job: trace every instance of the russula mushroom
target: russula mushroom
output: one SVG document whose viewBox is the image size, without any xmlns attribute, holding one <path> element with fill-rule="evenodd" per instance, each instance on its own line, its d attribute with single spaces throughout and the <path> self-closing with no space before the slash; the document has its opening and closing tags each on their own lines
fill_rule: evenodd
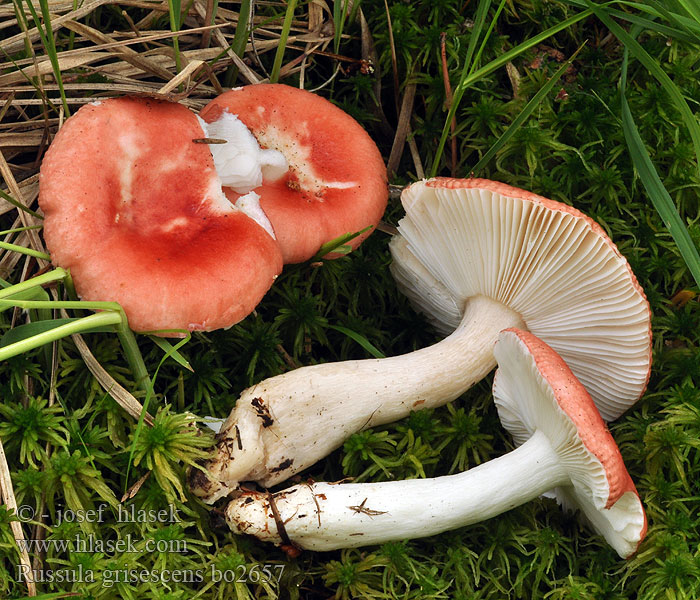
<svg viewBox="0 0 700 600">
<path fill-rule="evenodd" d="M 646 532 L 646 517 L 641 501 L 616 445 L 586 390 L 559 356 L 543 342 L 528 332 L 512 329 L 501 332 L 495 351 L 499 367 L 494 380 L 493 393 L 501 422 L 512 434 L 517 448 L 509 453 L 460 474 L 429 479 L 353 484 L 316 483 L 299 485 L 274 494 L 243 491 L 226 508 L 226 519 L 234 531 L 254 535 L 264 541 L 291 544 L 300 548 L 323 551 L 432 535 L 488 519 L 546 493 L 553 494 L 566 508 L 578 508 L 593 526 L 624 559 L 636 551 Z"/>
<path fill-rule="evenodd" d="M 228 120 L 236 118 L 243 123 L 262 147 L 279 151 L 288 162 L 288 170 L 276 165 L 263 171 L 262 185 L 254 190 L 260 197 L 260 206 L 272 225 L 286 263 L 298 263 L 313 257 L 322 245 L 344 234 L 357 232 L 377 224 L 385 210 L 388 194 L 386 169 L 377 147 L 362 127 L 348 114 L 318 95 L 282 84 L 259 84 L 233 89 L 217 97 L 200 112 L 200 116 L 214 129 L 225 128 Z M 241 192 L 225 181 L 227 196 L 235 202 Z M 354 249 L 370 234 L 368 230 L 348 243 Z"/>
<path fill-rule="evenodd" d="M 401 197 L 407 215 L 400 221 L 399 234 L 392 242 L 392 270 L 400 290 L 445 333 L 459 330 L 469 303 L 480 296 L 490 298 L 522 317 L 527 328 L 558 351 L 592 396 L 605 421 L 616 419 L 642 395 L 649 377 L 651 362 L 651 328 L 649 304 L 627 261 L 597 223 L 570 206 L 500 183 L 486 180 L 437 178 L 411 185 Z"/>
<path fill-rule="evenodd" d="M 204 464 L 211 477 L 192 470 L 190 484 L 195 493 L 211 503 L 237 487 L 238 482 L 252 480 L 271 487 L 330 453 L 355 431 L 403 418 L 416 409 L 435 407 L 455 399 L 494 368 L 493 346 L 500 331 L 511 326 L 529 329 L 561 353 L 590 392 L 607 420 L 618 416 L 643 393 L 649 373 L 651 356 L 650 315 L 648 303 L 626 260 L 596 223 L 572 207 L 491 181 L 438 179 L 412 184 L 401 196 L 407 215 L 399 222 L 399 235 L 392 243 L 399 281 L 417 296 L 423 309 L 434 308 L 437 320 L 454 314 L 453 333 L 435 345 L 398 357 L 323 364 L 301 368 L 261 382 L 243 392 L 219 435 L 217 456 Z"/>
<path fill-rule="evenodd" d="M 132 329 L 139 331 L 164 330 L 210 330 L 233 325 L 252 311 L 282 269 L 281 254 L 269 227 L 251 195 L 235 206 L 224 195 L 206 135 L 195 114 L 178 104 L 148 98 L 124 97 L 89 103 L 66 121 L 48 150 L 41 167 L 39 203 L 45 215 L 44 235 L 54 263 L 70 270 L 79 296 L 88 301 L 117 301 L 124 309 Z M 258 170 L 282 158 L 260 154 Z"/>
</svg>

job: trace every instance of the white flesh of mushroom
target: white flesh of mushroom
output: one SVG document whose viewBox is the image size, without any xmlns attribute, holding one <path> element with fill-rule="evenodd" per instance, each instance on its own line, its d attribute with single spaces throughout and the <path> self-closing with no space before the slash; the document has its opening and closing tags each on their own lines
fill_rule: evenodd
<svg viewBox="0 0 700 600">
<path fill-rule="evenodd" d="M 218 120 L 208 123 L 197 117 L 206 139 L 225 140 L 225 143 L 212 143 L 208 144 L 214 160 L 214 164 L 222 185 L 232 188 L 237 193 L 241 195 L 235 203 L 235 207 L 243 212 L 267 231 L 275 239 L 273 227 L 259 203 L 260 196 L 252 190 L 262 185 L 263 177 L 269 181 L 277 179 L 287 172 L 289 167 L 283 154 L 275 150 L 261 148 L 253 135 L 237 117 L 224 111 Z M 223 206 L 230 206 L 230 202 L 219 186 L 216 192 L 217 201 Z"/>
</svg>

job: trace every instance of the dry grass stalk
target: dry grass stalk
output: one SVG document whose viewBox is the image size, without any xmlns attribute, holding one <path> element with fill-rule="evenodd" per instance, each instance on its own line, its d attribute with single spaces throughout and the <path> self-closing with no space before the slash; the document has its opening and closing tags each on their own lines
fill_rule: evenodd
<svg viewBox="0 0 700 600">
<path fill-rule="evenodd" d="M 20 521 L 12 521 L 10 524 L 13 535 L 18 545 L 18 549 L 20 553 L 20 561 L 25 575 L 25 579 L 29 596 L 36 596 L 36 587 L 33 578 L 32 571 L 32 567 L 27 550 L 24 536 Z M 0 440 L 0 494 L 5 504 L 10 511 L 17 512 L 17 505 L 10 473 L 9 467 L 2 443 Z"/>
</svg>

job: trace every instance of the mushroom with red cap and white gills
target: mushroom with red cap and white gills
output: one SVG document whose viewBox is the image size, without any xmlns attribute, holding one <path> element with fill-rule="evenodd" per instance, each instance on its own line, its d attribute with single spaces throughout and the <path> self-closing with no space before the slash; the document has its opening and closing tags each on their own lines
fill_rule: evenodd
<svg viewBox="0 0 700 600">
<path fill-rule="evenodd" d="M 218 436 L 218 455 L 204 464 L 209 476 L 196 469 L 190 473 L 191 490 L 210 503 L 236 489 L 240 481 L 257 481 L 268 487 L 315 463 L 361 429 L 394 421 L 407 416 L 412 410 L 435 407 L 455 399 L 495 367 L 493 348 L 499 332 L 508 327 L 526 328 L 546 341 L 560 353 L 590 392 L 606 420 L 616 418 L 642 395 L 648 379 L 651 359 L 650 307 L 625 258 L 595 222 L 571 207 L 503 184 L 482 180 L 435 179 L 411 184 L 401 196 L 407 214 L 399 223 L 399 234 L 391 243 L 395 263 L 394 272 L 405 290 L 419 290 L 417 301 L 425 310 L 437 307 L 436 318 L 452 319 L 453 333 L 433 346 L 395 357 L 313 365 L 270 378 L 244 390 Z"/>
<path fill-rule="evenodd" d="M 271 228 L 251 194 L 234 206 L 224 194 L 207 140 L 208 135 L 197 116 L 184 106 L 150 98 L 125 97 L 89 103 L 66 121 L 48 150 L 41 169 L 39 203 L 45 215 L 44 235 L 54 263 L 70 270 L 78 293 L 84 300 L 117 302 L 123 306 L 131 328 L 137 331 L 168 330 L 210 330 L 233 325 L 252 311 L 282 269 L 282 258 Z M 249 149 L 248 179 L 239 176 L 240 190 L 255 188 L 265 164 L 285 162 L 280 154 L 255 148 Z"/>
<path fill-rule="evenodd" d="M 384 213 L 388 197 L 386 168 L 378 149 L 366 131 L 349 115 L 322 97 L 304 90 L 280 84 L 258 84 L 233 89 L 217 97 L 199 113 L 207 124 L 211 137 L 227 137 L 230 128 L 243 126 L 252 143 L 277 151 L 286 158 L 286 165 L 276 164 L 264 169 L 261 185 L 256 190 L 261 208 L 270 222 L 282 251 L 285 264 L 302 262 L 314 256 L 323 244 L 346 234 L 367 230 L 347 243 L 353 250 L 369 235 Z M 225 193 L 235 203 L 241 193 L 235 182 L 224 178 Z"/>
<path fill-rule="evenodd" d="M 494 381 L 493 392 L 500 419 L 515 440 L 516 450 L 460 474 L 424 479 L 370 483 L 323 483 L 301 484 L 274 494 L 243 491 L 226 507 L 226 519 L 235 532 L 254 535 L 264 541 L 323 551 L 428 536 L 483 521 L 545 494 L 553 495 L 567 508 L 577 508 L 623 559 L 635 553 L 647 530 L 645 511 L 615 443 L 588 393 L 558 354 L 529 332 L 513 329 L 502 331 L 494 351 L 499 365 Z"/>
</svg>

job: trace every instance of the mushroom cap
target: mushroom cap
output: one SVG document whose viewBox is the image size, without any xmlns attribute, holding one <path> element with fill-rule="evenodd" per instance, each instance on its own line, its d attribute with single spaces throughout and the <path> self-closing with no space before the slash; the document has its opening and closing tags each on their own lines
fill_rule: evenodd
<svg viewBox="0 0 700 600">
<path fill-rule="evenodd" d="M 377 224 L 385 209 L 388 197 L 386 168 L 377 147 L 362 127 L 348 114 L 318 95 L 282 84 L 257 84 L 234 89 L 216 97 L 199 114 L 208 124 L 219 120 L 225 112 L 235 115 L 247 126 L 262 147 L 282 152 L 289 165 L 289 171 L 274 181 L 263 177 L 263 185 L 255 190 L 261 197 L 260 204 L 272 225 L 286 264 L 301 262 L 314 256 L 323 244 L 347 233 L 352 233 Z M 348 243 L 354 249 L 370 234 L 369 230 Z M 224 187 L 227 196 L 234 202 L 239 195 L 232 188 Z"/>
<path fill-rule="evenodd" d="M 225 198 L 208 145 L 192 141 L 205 137 L 195 114 L 181 105 L 147 98 L 121 97 L 85 105 L 63 125 L 49 149 L 41 167 L 39 203 L 45 215 L 44 235 L 54 263 L 70 270 L 79 296 L 88 301 L 115 301 L 122 305 L 134 331 L 171 329 L 208 330 L 230 326 L 250 313 L 282 269 L 281 254 L 274 239 L 259 225 Z"/>
<path fill-rule="evenodd" d="M 503 184 L 487 180 L 438 178 L 409 185 L 401 195 L 406 214 L 399 224 L 399 236 L 391 244 L 397 281 L 418 309 L 430 314 L 444 332 L 453 330 L 460 321 L 467 299 L 478 294 L 495 299 L 520 314 L 530 331 L 547 342 L 565 361 L 590 393 L 605 421 L 617 418 L 643 394 L 649 377 L 651 362 L 651 329 L 649 304 L 628 263 L 599 225 L 573 207 Z M 411 264 L 410 254 L 425 268 L 422 272 Z"/>
<path fill-rule="evenodd" d="M 627 471 L 618 448 L 588 393 L 559 355 L 545 343 L 531 333 L 515 329 L 501 331 L 494 351 L 499 365 L 493 384 L 494 399 L 502 424 L 512 435 L 516 446 L 520 446 L 538 430 L 544 433 L 570 474 L 571 485 L 553 490 L 553 495 L 567 507 L 580 508 L 595 528 L 621 556 L 628 557 L 636 551 L 646 533 L 647 525 L 646 516 L 637 491 Z"/>
</svg>

